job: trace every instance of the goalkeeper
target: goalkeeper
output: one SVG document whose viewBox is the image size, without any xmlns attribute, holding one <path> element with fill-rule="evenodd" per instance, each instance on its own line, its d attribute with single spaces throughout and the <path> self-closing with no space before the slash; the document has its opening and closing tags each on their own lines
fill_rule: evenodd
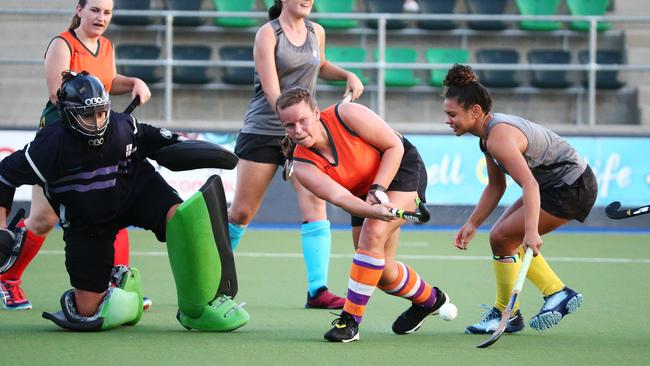
<svg viewBox="0 0 650 366">
<path fill-rule="evenodd" d="M 178 135 L 137 121 L 129 115 L 110 111 L 109 97 L 100 81 L 93 76 L 83 73 L 64 73 L 62 85 L 57 94 L 61 118 L 40 130 L 33 141 L 23 149 L 8 156 L 0 162 L 0 226 L 5 227 L 16 187 L 24 184 L 41 185 L 49 202 L 57 214 L 64 232 L 66 268 L 73 288 L 63 294 L 61 301 L 62 310 L 55 313 L 43 313 L 43 317 L 66 329 L 81 331 L 106 330 L 125 324 L 134 326 L 142 315 L 142 294 L 138 269 L 121 266 L 113 268 L 113 242 L 117 231 L 131 225 L 152 231 L 160 242 L 166 241 L 177 290 L 179 309 L 177 318 L 185 328 L 209 331 L 231 331 L 247 323 L 249 315 L 231 299 L 236 293 L 236 274 L 228 240 L 225 201 L 220 179 L 216 176 L 184 203 L 145 158 L 152 158 L 174 170 L 207 167 L 233 169 L 237 161 L 236 156 L 212 144 L 196 141 L 186 141 Z M 8 270 L 19 256 L 23 229 L 0 230 L 0 272 Z"/>
</svg>

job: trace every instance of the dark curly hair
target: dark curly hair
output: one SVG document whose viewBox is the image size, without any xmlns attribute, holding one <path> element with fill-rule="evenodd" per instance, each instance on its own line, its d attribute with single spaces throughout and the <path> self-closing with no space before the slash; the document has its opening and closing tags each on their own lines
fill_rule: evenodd
<svg viewBox="0 0 650 366">
<path fill-rule="evenodd" d="M 490 111 L 492 107 L 492 99 L 486 88 L 480 83 L 478 78 L 470 66 L 465 65 L 455 64 L 448 72 L 444 81 L 445 90 L 444 97 L 450 99 L 455 99 L 467 109 L 476 104 L 480 106 L 486 113 Z"/>
</svg>

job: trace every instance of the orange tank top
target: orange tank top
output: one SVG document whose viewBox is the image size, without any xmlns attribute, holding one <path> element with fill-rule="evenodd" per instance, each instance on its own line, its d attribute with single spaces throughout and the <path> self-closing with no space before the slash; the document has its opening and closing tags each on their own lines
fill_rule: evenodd
<svg viewBox="0 0 650 366">
<path fill-rule="evenodd" d="M 58 35 L 56 38 L 60 38 L 65 41 L 71 53 L 70 70 L 79 72 L 86 71 L 100 79 L 107 92 L 110 92 L 112 82 L 115 76 L 115 63 L 113 46 L 110 40 L 106 37 L 100 36 L 98 42 L 98 47 L 96 52 L 89 50 L 77 37 L 73 30 L 69 30 Z"/>
<path fill-rule="evenodd" d="M 338 114 L 338 105 L 328 107 L 321 112 L 321 122 L 325 128 L 331 145 L 334 158 L 332 163 L 316 151 L 297 145 L 293 156 L 296 161 L 307 162 L 313 164 L 335 181 L 347 189 L 356 196 L 361 197 L 366 195 L 375 178 L 381 160 L 379 150 L 362 139 L 343 122 Z"/>
</svg>

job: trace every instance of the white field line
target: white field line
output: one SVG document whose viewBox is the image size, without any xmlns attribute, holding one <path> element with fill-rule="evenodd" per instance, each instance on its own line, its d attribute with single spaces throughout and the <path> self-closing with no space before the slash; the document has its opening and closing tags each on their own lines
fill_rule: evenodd
<svg viewBox="0 0 650 366">
<path fill-rule="evenodd" d="M 638 258 L 608 258 L 586 257 L 544 257 L 550 262 L 587 263 L 627 264 L 650 264 L 650 259 Z M 491 258 L 487 256 L 451 255 L 413 255 L 403 254 L 398 256 L 399 259 L 423 260 L 436 261 L 486 261 Z M 236 252 L 235 256 L 241 258 L 277 258 L 281 259 L 298 258 L 302 258 L 302 253 L 275 253 L 253 252 Z M 168 252 L 158 251 L 152 252 L 132 251 L 131 256 L 154 257 L 166 257 Z M 353 253 L 345 254 L 341 254 L 333 253 L 330 258 L 337 259 L 343 259 L 352 260 Z M 64 255 L 64 251 L 60 250 L 41 250 L 38 254 L 51 255 Z"/>
</svg>

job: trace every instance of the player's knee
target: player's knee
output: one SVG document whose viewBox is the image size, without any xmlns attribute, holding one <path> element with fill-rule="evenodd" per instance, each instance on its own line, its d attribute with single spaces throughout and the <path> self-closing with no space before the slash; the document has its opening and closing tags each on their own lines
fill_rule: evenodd
<svg viewBox="0 0 650 366">
<path fill-rule="evenodd" d="M 35 212 L 32 214 L 31 212 L 29 217 L 25 221 L 25 226 L 33 233 L 39 236 L 44 236 L 48 234 L 55 226 L 58 220 L 57 215 L 51 215 L 48 213 L 41 213 Z"/>
<path fill-rule="evenodd" d="M 498 225 L 490 231 L 489 238 L 490 243 L 493 254 L 504 255 L 510 255 L 512 250 L 513 250 L 512 246 L 513 238 L 509 237 Z"/>
</svg>

